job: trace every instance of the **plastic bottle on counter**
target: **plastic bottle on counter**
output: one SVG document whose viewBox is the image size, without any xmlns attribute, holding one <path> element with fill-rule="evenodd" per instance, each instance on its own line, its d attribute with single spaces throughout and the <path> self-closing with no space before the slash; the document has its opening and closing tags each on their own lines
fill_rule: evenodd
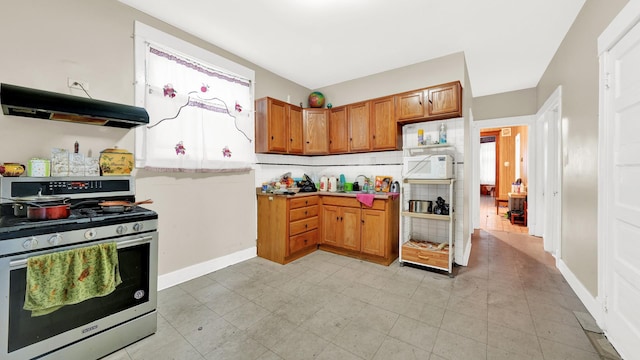
<svg viewBox="0 0 640 360">
<path fill-rule="evenodd" d="M 319 191 L 327 191 L 328 184 L 328 180 L 326 176 L 322 176 L 320 179 L 320 184 Z"/>
<path fill-rule="evenodd" d="M 332 192 L 336 192 L 337 190 L 337 179 L 335 176 L 331 176 L 329 179 L 328 187 L 328 191 Z"/>
<path fill-rule="evenodd" d="M 444 122 L 442 123 L 441 124 L 439 134 L 439 143 L 441 144 L 445 144 L 447 143 L 447 139 L 446 130 Z"/>
<path fill-rule="evenodd" d="M 418 136 L 418 145 L 424 145 L 424 130 L 422 129 L 418 129 L 418 133 L 417 138 Z"/>
</svg>

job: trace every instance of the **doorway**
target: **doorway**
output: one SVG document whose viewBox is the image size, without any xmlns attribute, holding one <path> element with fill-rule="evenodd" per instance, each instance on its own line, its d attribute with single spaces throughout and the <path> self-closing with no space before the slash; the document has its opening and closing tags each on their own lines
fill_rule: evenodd
<svg viewBox="0 0 640 360">
<path fill-rule="evenodd" d="M 526 185 L 528 199 L 527 226 L 528 233 L 531 234 L 531 228 L 535 223 L 536 219 L 535 203 L 535 199 L 529 195 L 535 193 L 537 179 L 528 175 L 536 173 L 536 141 L 536 130 L 534 126 L 536 117 L 532 115 L 514 117 L 484 120 L 472 121 L 471 126 L 472 172 L 472 189 L 470 197 L 470 207 L 472 224 L 474 229 L 480 229 L 481 209 L 487 209 L 481 213 L 486 216 L 490 213 L 489 209 L 493 209 L 495 215 L 496 208 L 495 199 L 484 198 L 485 206 L 481 206 L 480 167 L 480 144 L 481 132 L 493 130 L 500 131 L 498 146 L 502 146 L 507 136 L 502 137 L 502 128 L 522 127 L 526 128 L 527 142 L 520 141 L 525 144 L 526 159 L 523 159 L 526 165 L 527 180 Z M 511 188 L 511 183 L 514 182 L 515 170 L 510 177 L 505 173 L 497 177 L 497 183 L 501 184 L 502 193 L 494 189 L 494 195 L 502 194 L 507 200 L 499 204 L 503 209 L 498 208 L 498 216 L 506 211 L 508 204 L 508 193 Z M 514 144 L 517 133 L 511 132 Z M 509 166 L 513 165 L 513 160 L 509 160 Z M 503 160 L 502 164 L 497 164 L 496 167 L 505 165 Z M 512 156 L 515 160 L 515 147 Z"/>
<path fill-rule="evenodd" d="M 526 187 L 528 183 L 528 125 L 516 125 L 497 128 L 480 128 L 479 165 L 480 218 L 479 228 L 488 231 L 504 231 L 518 233 L 528 233 L 528 216 Z"/>
</svg>

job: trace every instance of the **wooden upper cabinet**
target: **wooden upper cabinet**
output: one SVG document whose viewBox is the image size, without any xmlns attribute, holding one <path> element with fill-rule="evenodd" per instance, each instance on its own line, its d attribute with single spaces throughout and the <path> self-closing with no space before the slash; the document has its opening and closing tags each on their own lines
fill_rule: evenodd
<svg viewBox="0 0 640 360">
<path fill-rule="evenodd" d="M 304 141 L 303 145 L 304 149 L 304 154 L 313 155 L 319 155 L 328 154 L 328 121 L 329 113 L 327 109 L 303 109 L 303 113 Z"/>
<path fill-rule="evenodd" d="M 401 94 L 395 96 L 396 106 L 396 116 L 397 120 L 406 120 L 424 118 L 426 115 L 425 96 L 426 92 L 422 90 Z"/>
<path fill-rule="evenodd" d="M 371 150 L 396 150 L 402 145 L 401 133 L 401 129 L 397 124 L 395 116 L 394 97 L 390 96 L 376 99 L 370 101 L 371 131 Z"/>
<path fill-rule="evenodd" d="M 329 113 L 329 153 L 333 154 L 342 153 L 346 153 L 349 151 L 348 144 L 348 129 L 347 106 L 342 106 L 340 107 L 332 108 Z"/>
<path fill-rule="evenodd" d="M 458 117 L 462 116 L 462 90 L 459 81 L 428 88 L 428 114 L 429 118 L 439 118 L 437 119 Z"/>
<path fill-rule="evenodd" d="M 368 102 L 359 103 L 348 105 L 349 142 L 349 152 L 361 152 L 370 150 L 370 106 Z"/>
<path fill-rule="evenodd" d="M 288 104 L 282 101 L 270 98 L 262 98 L 255 101 L 255 107 L 256 111 L 255 118 L 255 130 L 256 134 L 255 147 L 256 153 L 287 153 L 289 140 L 288 125 Z"/>
<path fill-rule="evenodd" d="M 288 105 L 289 109 L 289 133 L 288 154 L 302 154 L 304 149 L 303 146 L 303 121 L 302 110 L 300 107 L 293 105 Z"/>
</svg>

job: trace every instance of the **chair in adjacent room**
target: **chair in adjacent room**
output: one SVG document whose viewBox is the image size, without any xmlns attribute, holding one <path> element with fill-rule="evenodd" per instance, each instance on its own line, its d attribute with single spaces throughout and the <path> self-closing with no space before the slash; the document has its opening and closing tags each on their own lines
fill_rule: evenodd
<svg viewBox="0 0 640 360">
<path fill-rule="evenodd" d="M 522 224 L 527 227 L 527 200 L 523 201 L 523 209 L 521 210 L 511 210 L 510 213 L 510 220 L 511 224 Z"/>
</svg>

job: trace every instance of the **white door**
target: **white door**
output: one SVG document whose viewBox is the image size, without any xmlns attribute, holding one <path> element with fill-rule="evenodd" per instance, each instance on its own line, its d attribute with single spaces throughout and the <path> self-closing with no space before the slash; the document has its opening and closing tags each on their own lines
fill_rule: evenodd
<svg viewBox="0 0 640 360">
<path fill-rule="evenodd" d="M 605 214 L 603 213 L 605 228 L 600 234 L 604 245 L 605 261 L 604 292 L 605 330 L 611 342 L 625 359 L 640 359 L 640 183 L 640 25 L 635 25 L 609 52 L 604 54 L 604 121 L 603 158 L 601 190 L 605 192 L 603 198 Z"/>
</svg>

